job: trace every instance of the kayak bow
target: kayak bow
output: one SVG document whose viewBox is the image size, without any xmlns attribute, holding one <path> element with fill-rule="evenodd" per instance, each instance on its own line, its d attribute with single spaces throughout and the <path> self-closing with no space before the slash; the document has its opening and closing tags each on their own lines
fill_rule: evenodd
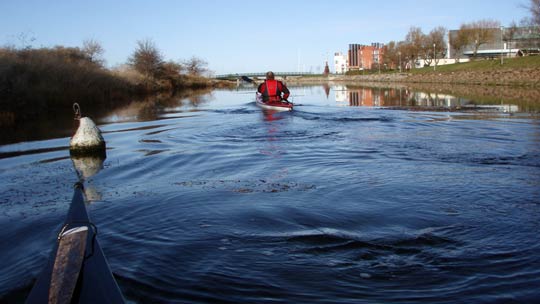
<svg viewBox="0 0 540 304">
<path fill-rule="evenodd" d="M 55 245 L 48 263 L 34 285 L 25 303 L 125 303 L 124 298 L 113 276 L 105 257 L 96 237 L 97 229 L 90 221 L 85 207 L 83 193 L 83 186 L 80 182 L 75 184 L 73 198 L 63 227 L 58 236 L 58 240 Z"/>
</svg>

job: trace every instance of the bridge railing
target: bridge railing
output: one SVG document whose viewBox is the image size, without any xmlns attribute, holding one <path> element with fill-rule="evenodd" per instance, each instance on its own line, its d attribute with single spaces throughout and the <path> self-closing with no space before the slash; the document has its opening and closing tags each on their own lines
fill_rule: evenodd
<svg viewBox="0 0 540 304">
<path fill-rule="evenodd" d="M 244 73 L 226 74 L 222 74 L 213 76 L 213 78 L 221 79 L 238 78 L 243 76 L 252 77 L 263 77 L 266 75 L 266 71 L 261 73 Z M 274 72 L 274 75 L 279 77 L 279 76 L 283 77 L 284 76 L 300 76 L 311 75 L 315 75 L 315 73 L 311 72 Z"/>
</svg>

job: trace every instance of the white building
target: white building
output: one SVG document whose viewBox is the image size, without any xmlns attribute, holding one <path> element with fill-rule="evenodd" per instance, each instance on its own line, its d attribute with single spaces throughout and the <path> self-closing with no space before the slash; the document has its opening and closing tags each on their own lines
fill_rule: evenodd
<svg viewBox="0 0 540 304">
<path fill-rule="evenodd" d="M 347 55 L 345 55 L 340 52 L 336 52 L 334 55 L 334 73 L 337 74 L 343 74 L 348 71 L 347 70 L 348 63 L 347 62 Z"/>
</svg>

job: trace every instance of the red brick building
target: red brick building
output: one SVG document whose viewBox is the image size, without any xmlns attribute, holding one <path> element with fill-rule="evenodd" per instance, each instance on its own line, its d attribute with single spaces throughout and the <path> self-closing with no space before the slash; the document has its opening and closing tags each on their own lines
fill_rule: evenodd
<svg viewBox="0 0 540 304">
<path fill-rule="evenodd" d="M 348 57 L 348 71 L 355 70 L 373 69 L 378 68 L 379 63 L 383 62 L 383 53 L 384 44 L 380 43 L 372 43 L 369 47 L 368 45 L 354 44 L 349 44 Z"/>
</svg>

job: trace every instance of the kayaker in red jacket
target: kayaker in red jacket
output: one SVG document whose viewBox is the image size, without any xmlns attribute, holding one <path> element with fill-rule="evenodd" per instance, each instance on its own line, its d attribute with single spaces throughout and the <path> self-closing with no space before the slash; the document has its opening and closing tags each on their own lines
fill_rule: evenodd
<svg viewBox="0 0 540 304">
<path fill-rule="evenodd" d="M 284 100 L 288 102 L 288 98 L 290 94 L 290 92 L 286 86 L 283 82 L 276 80 L 273 72 L 270 71 L 266 73 L 266 79 L 263 83 L 258 86 L 258 92 L 262 94 L 263 100 L 265 102 L 278 102 Z"/>
</svg>

